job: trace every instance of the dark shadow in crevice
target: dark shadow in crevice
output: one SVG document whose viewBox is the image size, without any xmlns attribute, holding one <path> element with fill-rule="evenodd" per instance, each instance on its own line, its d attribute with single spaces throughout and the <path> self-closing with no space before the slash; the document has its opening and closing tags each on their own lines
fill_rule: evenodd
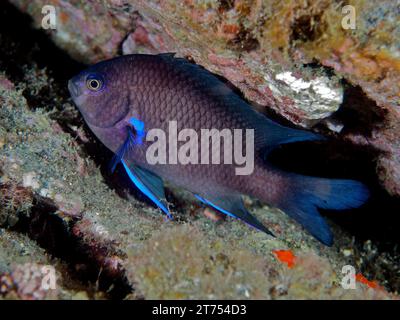
<svg viewBox="0 0 400 320">
<path fill-rule="evenodd" d="M 41 30 L 36 30 L 32 28 L 32 20 L 30 16 L 22 13 L 9 3 L 2 1 L 0 5 L 0 69 L 17 84 L 23 82 L 27 81 L 27 70 L 35 63 L 38 70 L 46 68 L 46 73 L 49 79 L 55 79 L 41 88 L 39 92 L 31 92 L 26 88 L 23 93 L 27 100 L 30 107 L 34 108 L 39 107 L 44 108 L 49 105 L 58 107 L 61 112 L 62 103 L 66 101 L 66 97 L 68 97 L 67 82 L 70 77 L 80 71 L 84 66 L 71 58 L 66 52 L 61 50 L 49 39 L 49 35 Z"/>
<path fill-rule="evenodd" d="M 365 146 L 357 145 L 344 141 L 340 136 L 351 134 L 369 136 L 371 132 L 371 127 L 377 127 L 385 125 L 385 113 L 380 111 L 374 102 L 369 100 L 359 88 L 347 88 L 345 100 L 340 110 L 331 117 L 345 124 L 345 129 L 339 134 L 329 134 L 335 138 L 326 141 L 314 143 L 306 142 L 283 145 L 272 151 L 268 159 L 278 167 L 289 172 L 294 172 L 305 175 L 331 178 L 354 179 L 362 182 L 369 188 L 371 195 L 367 203 L 358 209 L 338 211 L 321 210 L 321 213 L 337 224 L 355 238 L 355 245 L 362 254 L 369 255 L 365 248 L 366 241 L 371 240 L 376 252 L 376 256 L 383 255 L 390 257 L 387 261 L 393 260 L 400 255 L 400 234 L 397 229 L 400 224 L 400 199 L 389 195 L 381 186 L 376 173 L 377 165 L 376 161 L 382 152 L 372 146 Z M 398 291 L 400 283 L 393 275 L 395 263 L 390 261 L 392 267 L 382 268 L 382 263 L 384 259 L 380 259 L 379 272 L 385 273 L 388 288 L 392 291 Z M 376 278 L 377 274 L 373 272 L 371 263 L 364 265 L 365 271 Z"/>
<path fill-rule="evenodd" d="M 340 108 L 332 117 L 332 119 L 336 120 L 344 125 L 344 129 L 341 133 L 342 135 L 351 134 L 359 134 L 366 137 L 371 137 L 372 131 L 375 129 L 379 129 L 385 126 L 385 120 L 387 116 L 387 111 L 377 106 L 376 102 L 367 97 L 363 90 L 358 86 L 355 87 L 344 81 L 343 80 L 344 88 L 344 95 L 343 102 Z"/>
<path fill-rule="evenodd" d="M 88 253 L 90 250 L 72 231 L 73 227 L 80 219 L 73 219 L 68 223 L 59 217 L 56 213 L 58 209 L 54 202 L 50 199 L 35 195 L 32 208 L 29 215 L 21 216 L 17 224 L 10 230 L 26 234 L 40 246 L 45 249 L 47 253 L 66 262 L 69 270 L 68 276 L 75 281 L 79 281 L 79 285 L 84 285 L 89 294 L 93 299 L 97 291 L 102 291 L 111 299 L 122 299 L 133 291 L 127 280 L 123 270 L 116 274 L 111 274 L 103 270 L 97 261 Z M 66 283 L 66 287 L 72 284 Z"/>
<path fill-rule="evenodd" d="M 325 215 L 349 232 L 349 234 L 355 236 L 357 243 L 361 246 L 366 240 L 372 240 L 380 250 L 390 252 L 395 256 L 399 255 L 400 234 L 396 228 L 400 223 L 400 215 L 395 214 L 400 211 L 400 199 L 389 195 L 381 186 L 376 173 L 377 159 L 382 155 L 382 151 L 372 146 L 358 145 L 345 141 L 340 137 L 356 136 L 371 137 L 373 130 L 380 129 L 386 125 L 387 112 L 377 106 L 376 102 L 367 97 L 360 87 L 355 87 L 344 80 L 341 81 L 344 87 L 344 99 L 338 111 L 329 118 L 343 125 L 343 130 L 339 133 L 330 132 L 322 123 L 315 126 L 317 130 L 332 138 L 327 141 L 319 142 L 307 142 L 283 145 L 274 150 L 268 159 L 279 167 L 290 172 L 294 172 L 306 175 L 333 178 L 338 178 L 359 180 L 368 186 L 371 192 L 371 198 L 362 208 L 340 212 L 334 211 L 324 211 Z M 309 67 L 319 67 L 312 65 Z"/>
</svg>

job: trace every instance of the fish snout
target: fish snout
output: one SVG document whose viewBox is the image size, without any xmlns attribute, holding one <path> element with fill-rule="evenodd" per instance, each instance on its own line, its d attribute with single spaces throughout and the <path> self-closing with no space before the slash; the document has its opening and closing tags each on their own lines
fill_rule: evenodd
<svg viewBox="0 0 400 320">
<path fill-rule="evenodd" d="M 79 97 L 81 94 L 81 92 L 80 87 L 76 78 L 73 78 L 68 81 L 68 89 L 70 93 L 73 98 L 75 97 Z"/>
</svg>

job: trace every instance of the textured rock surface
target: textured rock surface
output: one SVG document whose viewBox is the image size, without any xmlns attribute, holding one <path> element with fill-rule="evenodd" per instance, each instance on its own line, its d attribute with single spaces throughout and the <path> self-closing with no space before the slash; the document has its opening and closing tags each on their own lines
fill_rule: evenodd
<svg viewBox="0 0 400 320">
<path fill-rule="evenodd" d="M 371 100 L 369 104 L 360 106 L 360 114 L 376 112 L 382 116 L 381 123 L 371 129 L 369 136 L 363 136 L 344 125 L 344 137 L 358 144 L 371 146 L 381 151 L 377 164 L 381 182 L 391 194 L 400 195 L 400 141 L 399 136 L 400 104 L 400 21 L 397 2 L 376 0 L 372 1 L 353 0 L 345 2 L 356 9 L 356 29 L 343 29 L 342 24 L 344 3 L 328 0 L 297 1 L 263 0 L 214 0 L 210 1 L 140 0 L 75 1 L 53 0 L 9 0 L 31 16 L 39 28 L 43 17 L 41 10 L 44 4 L 54 4 L 58 13 L 57 28 L 49 33 L 56 43 L 80 61 L 91 63 L 123 53 L 141 52 L 145 53 L 176 52 L 181 56 L 186 56 L 210 70 L 225 77 L 241 90 L 250 101 L 273 110 L 298 125 L 309 126 L 330 115 L 338 109 L 343 99 L 343 86 L 338 80 L 343 78 L 354 85 L 358 85 Z M 343 123 L 335 126 L 342 129 Z"/>
<path fill-rule="evenodd" d="M 175 221 L 165 221 L 163 215 L 149 204 L 143 195 L 129 188 L 130 184 L 121 171 L 113 176 L 105 172 L 111 156 L 85 128 L 79 115 L 68 99 L 64 75 L 60 77 L 47 60 L 54 52 L 46 53 L 47 48 L 25 47 L 21 58 L 19 43 L 5 44 L 2 36 L 1 66 L 0 83 L 0 271 L 0 298 L 23 298 L 48 297 L 37 285 L 37 269 L 44 265 L 54 265 L 61 280 L 58 292 L 49 292 L 59 298 L 265 298 L 269 299 L 310 298 L 360 299 L 397 297 L 379 288 L 370 288 L 364 283 L 357 283 L 357 290 L 344 290 L 340 285 L 342 267 L 347 264 L 388 288 L 400 288 L 398 257 L 381 253 L 368 241 L 361 250 L 347 233 L 332 223 L 337 243 L 331 248 L 323 247 L 281 212 L 247 199 L 249 209 L 279 237 L 272 239 L 237 221 L 213 216 L 184 194 L 176 190 L 167 194 L 174 206 Z M 190 58 L 228 79 L 239 88 L 250 101 L 275 111 L 296 124 L 308 127 L 337 109 L 344 89 L 344 104 L 351 105 L 356 115 L 362 115 L 360 122 L 346 122 L 337 114 L 327 120 L 329 127 L 337 131 L 344 125 L 341 135 L 362 146 L 374 146 L 387 153 L 378 152 L 381 180 L 389 191 L 399 195 L 398 156 L 399 135 L 395 99 L 388 96 L 395 91 L 396 42 L 385 38 L 396 36 L 396 30 L 391 30 L 389 2 L 380 2 L 381 12 L 372 17 L 374 11 L 363 2 L 355 2 L 360 18 L 380 26 L 379 30 L 388 34 L 366 36 L 365 29 L 349 33 L 336 28 L 338 11 L 327 1 L 310 1 L 312 7 L 304 7 L 301 1 L 185 1 L 180 3 L 173 1 L 36 1 L 10 0 L 21 10 L 30 14 L 38 27 L 42 18 L 41 5 L 51 3 L 58 8 L 58 30 L 48 32 L 56 44 L 80 62 L 90 63 L 122 53 L 174 51 Z M 272 250 L 291 250 L 298 258 L 294 268 L 289 268 L 277 260 Z M 348 89 L 337 81 L 341 76 L 362 88 L 369 96 L 346 95 Z M 365 44 L 383 42 L 377 49 L 387 51 L 387 56 L 361 54 L 360 40 Z M 358 44 L 351 47 L 353 60 L 348 60 L 337 43 L 352 38 Z M 334 26 L 324 30 L 321 37 L 313 22 L 319 16 L 321 26 L 329 22 Z M 19 271 L 31 270 L 32 277 L 20 283 Z M 381 77 L 366 76 L 372 64 Z M 14 40 L 23 42 L 28 40 L 18 35 Z M 391 57 L 390 63 L 381 62 L 384 57 Z M 323 65 L 333 66 L 334 72 L 325 69 Z"/>
<path fill-rule="evenodd" d="M 6 230 L 0 228 L 0 298 L 33 300 L 44 299 L 81 299 L 87 297 L 87 293 L 81 289 L 79 284 L 69 278 L 67 266 L 61 261 L 50 256 L 44 249 L 39 246 L 26 235 Z M 54 279 L 55 286 L 50 286 L 45 277 L 51 273 L 55 276 Z M 44 282 L 49 286 L 42 286 Z"/>
<path fill-rule="evenodd" d="M 345 290 L 340 287 L 342 265 L 348 264 L 357 265 L 357 254 L 351 249 L 352 240 L 333 225 L 338 240 L 333 248 L 324 247 L 278 210 L 249 203 L 255 215 L 265 223 L 279 238 L 273 239 L 235 220 L 213 221 L 202 214 L 204 209 L 186 199 L 184 194 L 175 193 L 186 201 L 175 208 L 176 221 L 166 220 L 159 210 L 137 200 L 123 191 L 128 185 L 120 185 L 124 179 L 120 176 L 114 190 L 109 188 L 94 161 L 85 156 L 84 143 L 80 144 L 41 108 L 31 111 L 23 94 L 12 86 L 0 87 L 0 126 L 5 143 L 0 156 L 1 184 L 2 196 L 1 213 L 5 218 L 0 229 L 0 271 L 4 298 L 75 298 L 104 297 L 102 290 L 110 292 L 115 297 L 139 298 L 266 298 L 271 299 L 304 298 L 304 292 L 309 292 L 306 297 L 344 299 L 350 298 L 373 299 L 395 298 L 383 289 L 372 289 L 359 283 L 356 290 Z M 60 265 L 59 278 L 64 279 L 56 291 L 44 292 L 40 287 L 40 269 L 47 265 Z M 301 257 L 296 268 L 290 269 L 276 260 L 272 250 L 289 248 Z M 87 274 L 85 280 L 97 281 L 96 291 L 83 287 L 80 274 Z M 46 251 L 59 258 L 61 263 L 48 258 Z M 79 132 L 82 141 L 89 141 L 85 132 Z M 20 273 L 29 272 L 29 277 L 21 278 Z M 125 193 L 125 197 L 120 197 L 116 191 Z M 72 108 L 66 102 L 64 109 Z M 21 248 L 26 251 L 21 258 Z"/>
</svg>

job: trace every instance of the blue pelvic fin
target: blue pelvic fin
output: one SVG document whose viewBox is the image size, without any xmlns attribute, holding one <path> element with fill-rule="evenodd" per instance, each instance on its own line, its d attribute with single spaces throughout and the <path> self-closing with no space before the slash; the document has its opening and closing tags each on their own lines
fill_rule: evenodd
<svg viewBox="0 0 400 320">
<path fill-rule="evenodd" d="M 122 146 L 118 149 L 111 162 L 109 167 L 111 172 L 114 172 L 117 164 L 121 162 L 129 177 L 134 184 L 149 198 L 171 219 L 173 219 L 169 211 L 167 201 L 166 203 L 163 182 L 161 178 L 151 172 L 133 164 L 129 165 L 127 163 L 124 159 L 125 153 L 136 145 L 142 143 L 145 132 L 144 129 L 144 123 L 136 118 L 131 118 L 130 121 L 135 130 L 136 135 L 128 125 L 127 130 L 127 137 Z"/>
<path fill-rule="evenodd" d="M 125 160 L 121 160 L 122 163 L 129 177 L 134 184 L 151 200 L 168 216 L 168 218 L 172 219 L 172 216 L 169 211 L 167 202 L 165 199 L 165 195 L 163 182 L 160 177 L 147 170 L 135 165 L 128 165 Z"/>
<path fill-rule="evenodd" d="M 252 215 L 250 214 L 244 206 L 242 199 L 240 195 L 234 195 L 212 196 L 208 195 L 207 198 L 197 195 L 194 196 L 205 204 L 210 206 L 219 211 L 231 217 L 236 218 L 242 220 L 253 227 L 270 235 L 275 237 L 275 235 L 269 230 L 259 221 Z"/>
</svg>

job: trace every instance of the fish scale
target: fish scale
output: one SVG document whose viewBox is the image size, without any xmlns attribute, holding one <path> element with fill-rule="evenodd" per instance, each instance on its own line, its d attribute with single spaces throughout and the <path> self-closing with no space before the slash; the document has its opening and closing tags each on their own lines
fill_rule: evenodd
<svg viewBox="0 0 400 320">
<path fill-rule="evenodd" d="M 256 197 L 272 206 L 278 207 L 298 222 L 315 237 L 327 246 L 333 244 L 333 236 L 328 226 L 319 213 L 318 208 L 340 210 L 361 206 L 368 198 L 368 189 L 359 181 L 310 177 L 283 171 L 267 162 L 267 155 L 270 150 L 282 144 L 308 140 L 319 140 L 324 138 L 312 132 L 285 127 L 271 120 L 253 109 L 227 85 L 207 70 L 182 58 L 175 58 L 173 54 L 149 55 L 136 54 L 119 57 L 93 65 L 70 80 L 68 84 L 72 98 L 92 131 L 115 154 L 114 165 L 121 162 L 135 185 L 160 207 L 162 211 L 170 216 L 164 193 L 163 180 L 167 180 L 176 185 L 192 192 L 200 201 L 230 216 L 238 218 L 252 226 L 267 233 L 272 234 L 263 224 L 247 211 L 240 196 L 244 194 Z M 167 133 L 170 121 L 176 121 L 178 131 L 187 128 L 193 129 L 200 137 L 202 129 L 230 129 L 254 130 L 254 170 L 248 175 L 236 175 L 237 163 L 223 164 L 150 164 L 145 155 L 152 142 L 138 139 L 138 134 L 146 134 L 152 129 L 160 129 Z M 213 143 L 208 150 L 197 150 L 199 158 L 207 152 L 217 152 L 217 146 Z M 97 86 L 93 88 L 87 79 L 92 79 Z M 219 154 L 222 160 L 224 154 L 222 148 Z M 224 150 L 232 154 L 233 149 Z M 170 146 L 167 139 L 167 153 Z"/>
</svg>

